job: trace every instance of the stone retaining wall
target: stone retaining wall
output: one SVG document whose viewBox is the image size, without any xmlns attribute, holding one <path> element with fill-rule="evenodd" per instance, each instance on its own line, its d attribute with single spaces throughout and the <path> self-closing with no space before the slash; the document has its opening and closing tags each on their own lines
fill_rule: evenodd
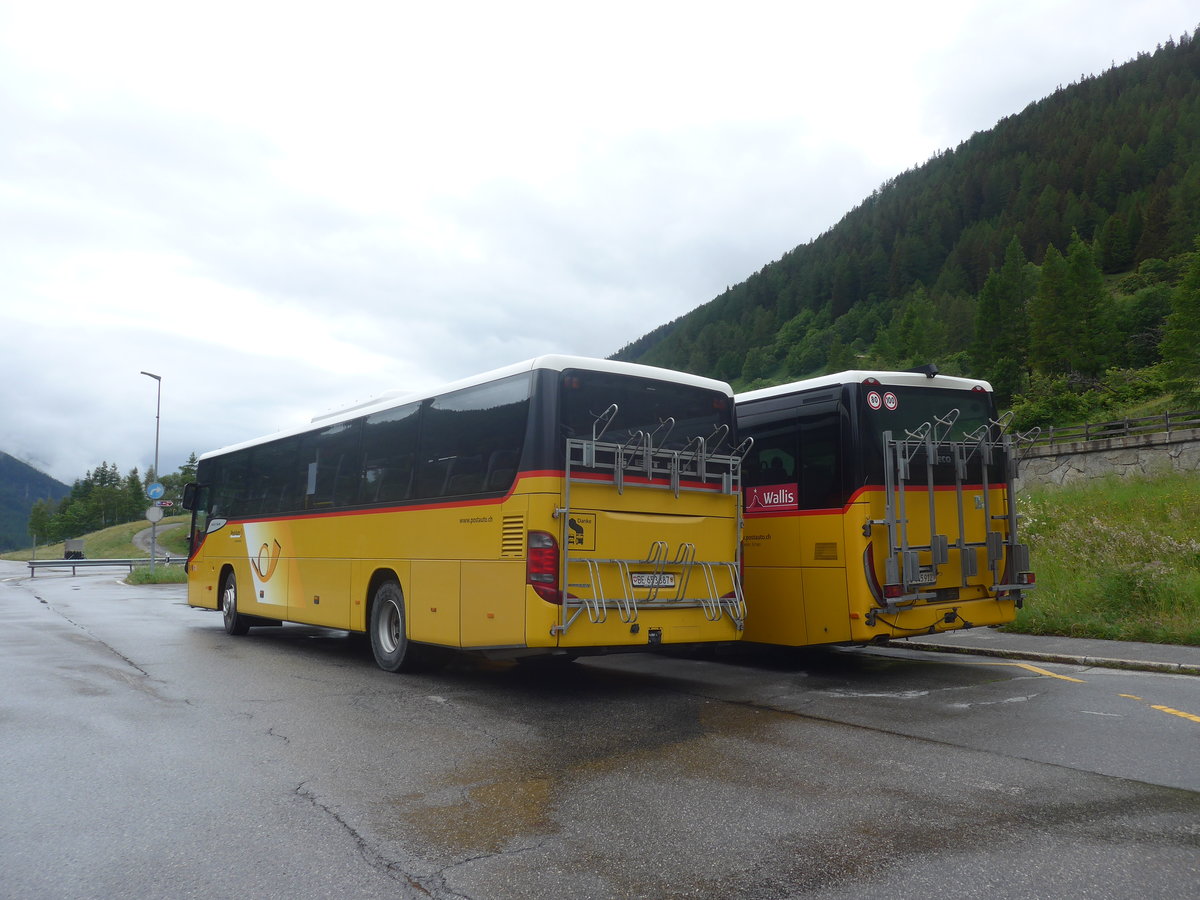
<svg viewBox="0 0 1200 900">
<path fill-rule="evenodd" d="M 1114 475 L 1145 475 L 1169 472 L 1200 472 L 1200 428 L 1090 441 L 1059 444 L 1029 449 L 1020 463 L 1017 490 L 1025 486 L 1048 484 L 1060 485 Z"/>
</svg>

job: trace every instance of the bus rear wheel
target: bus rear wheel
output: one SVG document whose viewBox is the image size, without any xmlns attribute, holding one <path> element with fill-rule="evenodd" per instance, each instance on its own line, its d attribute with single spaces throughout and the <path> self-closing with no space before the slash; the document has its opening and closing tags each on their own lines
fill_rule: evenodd
<svg viewBox="0 0 1200 900">
<path fill-rule="evenodd" d="M 398 583 L 394 581 L 385 581 L 376 590 L 372 601 L 369 631 L 373 655 L 379 667 L 390 672 L 408 671 L 413 668 L 413 650 L 410 646 L 406 634 L 406 625 L 403 594 Z"/>
<path fill-rule="evenodd" d="M 220 598 L 225 630 L 229 635 L 245 635 L 250 627 L 249 617 L 239 613 L 237 609 L 237 593 L 236 576 L 231 570 L 222 581 Z"/>
</svg>

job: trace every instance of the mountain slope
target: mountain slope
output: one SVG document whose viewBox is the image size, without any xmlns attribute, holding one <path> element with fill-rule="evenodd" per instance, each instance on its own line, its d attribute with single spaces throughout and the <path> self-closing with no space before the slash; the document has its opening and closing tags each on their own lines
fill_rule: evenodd
<svg viewBox="0 0 1200 900">
<path fill-rule="evenodd" d="M 69 487 L 8 454 L 0 452 L 0 552 L 28 545 L 32 541 L 27 529 L 30 510 L 38 500 L 59 500 L 69 493 Z"/>
<path fill-rule="evenodd" d="M 948 323 L 945 355 L 961 354 L 957 368 L 969 368 L 966 356 L 973 338 L 974 305 L 991 272 L 999 268 L 1014 237 L 1028 262 L 1040 265 L 1051 245 L 1064 252 L 1076 235 L 1089 244 L 1104 274 L 1131 272 L 1149 259 L 1169 260 L 1189 251 L 1200 228 L 1200 39 L 1187 37 L 1061 90 L 883 185 L 822 236 L 799 246 L 701 307 L 631 342 L 613 357 L 699 373 L 746 384 L 762 378 L 798 377 L 843 366 L 849 361 L 885 362 L 887 354 L 875 344 L 916 303 Z"/>
</svg>

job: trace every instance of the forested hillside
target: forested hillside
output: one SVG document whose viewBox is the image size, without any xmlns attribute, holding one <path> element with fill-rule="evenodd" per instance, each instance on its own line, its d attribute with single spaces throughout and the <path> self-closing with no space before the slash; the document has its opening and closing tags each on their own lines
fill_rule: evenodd
<svg viewBox="0 0 1200 900">
<path fill-rule="evenodd" d="M 156 479 L 152 470 L 147 476 L 141 476 L 135 467 L 122 477 L 117 464 L 104 462 L 75 481 L 68 490 L 64 485 L 61 499 L 36 501 L 27 512 L 28 530 L 36 534 L 40 544 L 53 543 L 76 537 L 114 525 L 142 519 L 150 503 L 145 492 L 151 481 L 158 480 L 165 488 L 164 499 L 177 508 L 185 484 L 194 480 L 196 459 L 193 453 L 177 473 L 166 474 Z"/>
<path fill-rule="evenodd" d="M 38 501 L 54 502 L 68 494 L 67 486 L 27 464 L 5 453 L 0 452 L 0 551 L 28 546 L 31 539 L 26 527 L 31 510 Z"/>
<path fill-rule="evenodd" d="M 1200 39 L 1187 35 L 1096 77 L 1066 87 L 881 186 L 833 227 L 694 311 L 632 342 L 613 357 L 715 376 L 743 389 L 852 367 L 891 368 L 934 362 L 945 372 L 990 378 L 1004 403 L 1015 402 L 1029 422 L 1087 416 L 1119 396 L 1127 401 L 1173 388 L 1181 402 L 1196 402 L 1199 271 L 1189 284 L 1200 226 Z"/>
</svg>

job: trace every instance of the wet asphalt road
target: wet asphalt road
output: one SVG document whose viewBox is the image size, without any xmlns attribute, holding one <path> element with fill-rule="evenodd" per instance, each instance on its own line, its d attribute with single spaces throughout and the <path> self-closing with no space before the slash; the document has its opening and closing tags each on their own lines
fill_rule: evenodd
<svg viewBox="0 0 1200 900">
<path fill-rule="evenodd" d="M 460 662 L 437 674 L 398 677 L 377 670 L 362 639 L 296 626 L 225 636 L 218 614 L 186 608 L 181 587 L 124 587 L 117 571 L 37 575 L 0 562 L 0 897 L 576 898 L 1007 897 L 1190 897 L 1200 876 L 1200 678 L 1030 665 L 891 649 L 749 656 L 743 649 L 714 659 L 624 655 L 550 668 Z"/>
</svg>

